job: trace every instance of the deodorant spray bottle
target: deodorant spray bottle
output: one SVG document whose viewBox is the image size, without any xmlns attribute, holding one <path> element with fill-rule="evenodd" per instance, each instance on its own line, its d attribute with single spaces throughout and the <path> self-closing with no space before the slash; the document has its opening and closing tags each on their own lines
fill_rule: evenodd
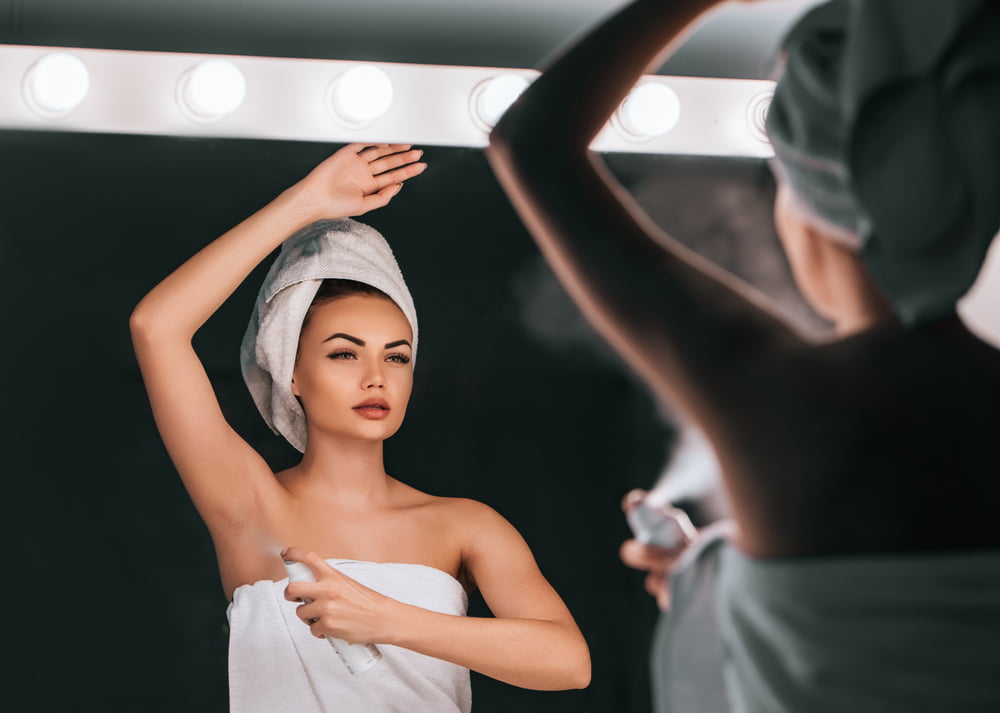
<svg viewBox="0 0 1000 713">
<path fill-rule="evenodd" d="M 377 647 L 372 644 L 353 644 L 337 638 L 326 636 L 327 640 L 336 652 L 350 673 L 355 674 L 369 670 L 378 663 L 382 656 Z M 314 582 L 315 579 L 309 567 L 304 563 L 288 560 L 283 561 L 290 582 L 296 582 L 303 581 Z M 307 604 L 310 600 L 304 600 Z"/>
</svg>

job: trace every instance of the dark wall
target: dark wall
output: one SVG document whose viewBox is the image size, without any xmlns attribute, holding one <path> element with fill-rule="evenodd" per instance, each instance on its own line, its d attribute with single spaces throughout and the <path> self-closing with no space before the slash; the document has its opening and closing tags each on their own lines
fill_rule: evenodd
<svg viewBox="0 0 1000 713">
<path fill-rule="evenodd" d="M 311 58 L 508 67 L 538 67 L 560 47 L 600 19 L 625 4 L 628 0 L 585 0 L 537 2 L 532 0 L 287 0 L 9 0 L 0 0 L 0 43 L 137 50 L 260 55 Z M 777 3 L 721 4 L 665 63 L 662 73 L 688 76 L 760 79 L 771 76 L 775 46 L 791 21 L 815 0 L 783 0 Z"/>
<path fill-rule="evenodd" d="M 67 701 L 86 702 L 107 711 L 222 711 L 226 709 L 226 603 L 216 571 L 211 541 L 174 472 L 156 433 L 129 342 L 127 316 L 143 294 L 178 264 L 300 177 L 335 147 L 314 144 L 0 131 L 0 262 L 5 346 L 2 357 L 7 413 L 2 435 L 6 480 L 13 491 L 4 501 L 14 600 L 15 710 L 64 710 Z M 363 218 L 387 235 L 411 287 L 421 320 L 421 351 L 413 399 L 403 430 L 387 444 L 388 472 L 430 493 L 481 498 L 514 522 L 531 545 L 543 570 L 568 603 L 592 647 L 595 674 L 589 690 L 571 693 L 533 693 L 475 677 L 475 711 L 645 711 L 649 707 L 647 650 L 656 611 L 637 574 L 622 567 L 616 550 L 628 533 L 617 503 L 625 490 L 651 484 L 666 459 L 673 429 L 661 420 L 648 394 L 591 332 L 551 276 L 478 151 L 429 148 L 427 174 L 411 182 L 391 206 Z M 707 243 L 715 258 L 762 280 L 764 289 L 788 297 L 787 272 L 774 247 L 768 215 L 771 184 L 760 162 L 616 156 L 611 165 L 657 217 Z M 263 271 L 259 269 L 198 335 L 196 343 L 230 421 L 278 468 L 290 463 L 296 453 L 263 425 L 241 381 L 238 346 Z M 749 213 L 753 230 L 737 235 Z"/>
</svg>

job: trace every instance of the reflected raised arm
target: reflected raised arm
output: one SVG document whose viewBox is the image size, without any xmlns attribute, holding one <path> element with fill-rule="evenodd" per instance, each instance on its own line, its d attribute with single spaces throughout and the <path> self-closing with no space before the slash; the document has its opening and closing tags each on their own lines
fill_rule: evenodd
<svg viewBox="0 0 1000 713">
<path fill-rule="evenodd" d="M 640 76 L 672 50 L 694 20 L 717 3 L 712 0 L 638 0 L 609 18 L 554 62 L 507 112 L 491 135 L 488 156 L 498 178 L 550 264 L 586 316 L 661 397 L 668 398 L 702 424 L 733 397 L 732 388 L 740 379 L 718 379 L 721 371 L 733 374 L 759 351 L 780 342 L 796 343 L 800 340 L 787 325 L 771 313 L 751 290 L 662 234 L 587 147 Z"/>
</svg>

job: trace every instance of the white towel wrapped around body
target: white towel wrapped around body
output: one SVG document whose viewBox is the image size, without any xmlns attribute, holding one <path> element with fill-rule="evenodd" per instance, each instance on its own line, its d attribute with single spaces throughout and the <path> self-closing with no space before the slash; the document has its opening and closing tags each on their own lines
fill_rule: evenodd
<svg viewBox="0 0 1000 713">
<path fill-rule="evenodd" d="M 241 346 L 241 362 L 244 378 L 257 406 L 268 425 L 301 452 L 305 451 L 307 434 L 305 414 L 291 390 L 291 382 L 303 320 L 323 279 L 348 279 L 376 287 L 392 299 L 409 321 L 413 332 L 412 351 L 414 362 L 417 349 L 417 319 L 412 299 L 391 249 L 380 233 L 371 227 L 348 218 L 314 222 L 286 239 L 259 292 L 255 307 Z"/>
<path fill-rule="evenodd" d="M 230 626 L 229 680 L 231 713 L 468 713 L 471 708 L 470 670 L 461 666 L 392 645 L 377 644 L 383 657 L 372 669 L 352 675 L 326 640 L 315 638 L 308 627 L 296 616 L 297 604 L 283 599 L 287 578 L 276 581 L 264 580 L 238 587 L 227 613 Z M 468 602 L 464 587 L 451 574 L 422 564 L 370 562 L 329 558 L 327 563 L 365 586 L 410 605 L 453 616 L 465 616 Z"/>
</svg>

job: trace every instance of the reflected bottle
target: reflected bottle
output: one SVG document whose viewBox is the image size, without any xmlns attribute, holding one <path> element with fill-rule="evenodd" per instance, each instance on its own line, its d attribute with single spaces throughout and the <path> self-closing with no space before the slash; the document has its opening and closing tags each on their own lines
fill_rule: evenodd
<svg viewBox="0 0 1000 713">
<path fill-rule="evenodd" d="M 697 535 L 697 531 L 686 513 L 682 510 L 668 503 L 658 505 L 650 503 L 648 497 L 631 508 L 626 514 L 629 525 L 636 539 L 643 544 L 673 549 L 684 547 L 693 541 Z"/>
<path fill-rule="evenodd" d="M 377 664 L 382 658 L 381 653 L 374 644 L 353 644 L 337 638 L 326 636 L 327 640 L 336 652 L 350 673 L 355 674 L 369 670 Z M 284 565 L 290 582 L 316 582 L 312 572 L 306 564 L 297 561 L 283 560 Z M 305 604 L 311 601 L 304 599 Z"/>
</svg>

